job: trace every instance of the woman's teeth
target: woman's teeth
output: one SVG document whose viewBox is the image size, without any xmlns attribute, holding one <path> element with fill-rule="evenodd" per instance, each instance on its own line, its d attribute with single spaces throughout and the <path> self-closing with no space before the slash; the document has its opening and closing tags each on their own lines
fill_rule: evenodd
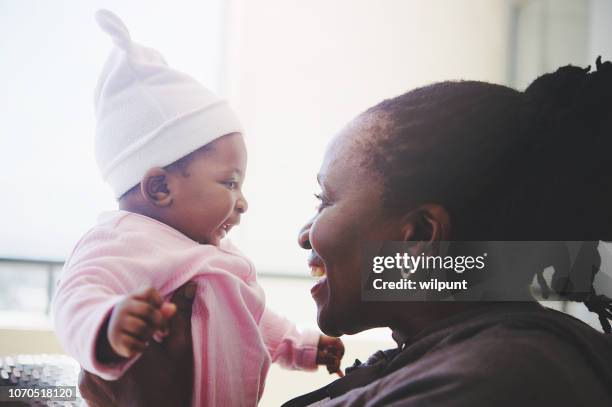
<svg viewBox="0 0 612 407">
<path fill-rule="evenodd" d="M 311 266 L 311 276 L 316 277 L 321 277 L 326 275 L 324 267 L 318 266 Z"/>
<path fill-rule="evenodd" d="M 327 279 L 325 267 L 319 266 L 313 265 L 315 266 L 311 266 L 311 275 L 317 278 L 316 282 L 311 288 L 311 295 L 314 297 L 319 295 L 318 293 L 325 287 L 327 283 Z"/>
</svg>

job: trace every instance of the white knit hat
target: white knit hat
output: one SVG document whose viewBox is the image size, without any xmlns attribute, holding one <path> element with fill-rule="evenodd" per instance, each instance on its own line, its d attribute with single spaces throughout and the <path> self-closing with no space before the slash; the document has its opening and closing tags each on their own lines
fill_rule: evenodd
<svg viewBox="0 0 612 407">
<path fill-rule="evenodd" d="M 97 122 L 95 146 L 96 159 L 104 180 L 109 183 L 118 198 L 141 181 L 147 170 L 157 166 L 166 166 L 220 137 L 233 132 L 243 132 L 240 123 L 228 104 L 189 76 L 169 67 L 157 51 L 132 42 L 127 28 L 117 16 L 106 10 L 99 10 L 96 14 L 97 23 L 113 39 L 115 46 L 107 60 L 99 79 L 95 94 L 95 103 Z"/>
</svg>

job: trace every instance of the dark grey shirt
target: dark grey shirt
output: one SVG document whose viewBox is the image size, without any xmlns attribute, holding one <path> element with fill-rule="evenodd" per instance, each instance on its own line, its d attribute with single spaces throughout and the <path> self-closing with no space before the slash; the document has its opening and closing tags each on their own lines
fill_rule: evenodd
<svg viewBox="0 0 612 407">
<path fill-rule="evenodd" d="M 286 407 L 315 405 L 334 406 L 488 406 L 589 406 L 612 406 L 612 337 L 598 332 L 582 322 L 563 313 L 541 307 L 537 304 L 508 304 L 491 307 L 487 310 L 462 313 L 435 324 L 404 343 L 397 349 L 376 353 L 367 362 L 348 369 L 347 375 L 318 390 L 287 402 Z"/>
</svg>

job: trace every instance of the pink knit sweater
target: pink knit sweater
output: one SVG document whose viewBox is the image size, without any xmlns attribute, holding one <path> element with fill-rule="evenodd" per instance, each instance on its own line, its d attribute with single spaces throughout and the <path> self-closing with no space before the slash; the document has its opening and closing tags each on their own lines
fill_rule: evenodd
<svg viewBox="0 0 612 407">
<path fill-rule="evenodd" d="M 59 282 L 53 306 L 53 314 L 56 333 L 64 349 L 80 363 L 83 368 L 108 380 L 117 379 L 137 358 L 118 364 L 100 364 L 95 357 L 95 343 L 101 325 L 116 303 L 126 295 L 142 287 L 151 286 L 157 288 L 164 298 L 169 298 L 178 287 L 189 281 L 195 281 L 198 287 L 193 307 L 192 330 L 194 353 L 194 406 L 255 406 L 262 395 L 265 379 L 270 363 L 275 361 L 288 368 L 310 370 L 316 369 L 315 359 L 319 334 L 313 330 L 299 333 L 291 322 L 266 309 L 264 293 L 256 280 L 256 273 L 251 262 L 226 240 L 219 247 L 198 244 L 171 227 L 148 217 L 124 211 L 104 213 L 96 226 L 79 241 L 66 263 Z"/>
</svg>

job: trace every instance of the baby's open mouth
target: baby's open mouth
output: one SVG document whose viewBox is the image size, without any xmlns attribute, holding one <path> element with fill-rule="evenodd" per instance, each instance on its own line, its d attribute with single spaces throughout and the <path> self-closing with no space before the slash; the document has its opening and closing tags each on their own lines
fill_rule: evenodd
<svg viewBox="0 0 612 407">
<path fill-rule="evenodd" d="M 219 239 L 223 239 L 231 229 L 234 225 L 230 223 L 226 223 L 222 225 L 221 225 L 218 230 Z"/>
</svg>

